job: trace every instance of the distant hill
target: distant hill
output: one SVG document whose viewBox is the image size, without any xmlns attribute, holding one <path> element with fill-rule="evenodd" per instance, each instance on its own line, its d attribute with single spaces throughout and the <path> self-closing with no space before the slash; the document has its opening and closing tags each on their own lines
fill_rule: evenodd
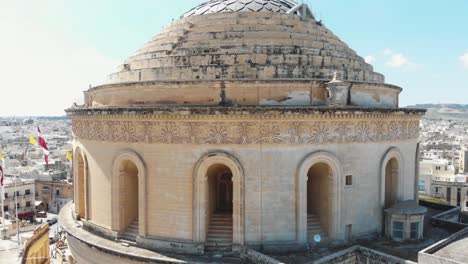
<svg viewBox="0 0 468 264">
<path fill-rule="evenodd" d="M 406 106 L 409 108 L 421 108 L 429 110 L 424 118 L 431 119 L 464 120 L 468 120 L 468 104 L 415 104 L 417 105 Z"/>
<path fill-rule="evenodd" d="M 468 111 L 468 104 L 415 104 L 417 105 L 406 106 L 409 108 L 415 108 L 434 109 L 444 109 L 444 108 L 448 109 L 459 110 L 463 110 Z"/>
</svg>

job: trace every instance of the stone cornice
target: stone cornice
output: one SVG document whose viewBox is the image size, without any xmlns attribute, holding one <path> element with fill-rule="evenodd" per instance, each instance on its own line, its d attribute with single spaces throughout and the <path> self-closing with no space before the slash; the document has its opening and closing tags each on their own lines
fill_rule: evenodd
<svg viewBox="0 0 468 264">
<path fill-rule="evenodd" d="M 330 79 L 324 78 L 305 78 L 301 79 L 285 78 L 279 79 L 241 79 L 243 80 L 235 79 L 211 80 L 159 80 L 132 82 L 120 82 L 104 84 L 93 87 L 87 91 L 90 92 L 97 91 L 103 89 L 110 89 L 129 86 L 143 86 L 159 84 L 185 84 L 208 83 L 234 82 L 251 83 L 260 83 L 258 82 L 271 83 L 273 82 L 278 83 L 292 83 L 290 82 L 299 83 L 309 83 L 313 82 L 326 83 L 330 81 Z M 377 87 L 379 86 L 390 89 L 393 89 L 400 92 L 404 89 L 398 86 L 393 84 L 376 82 L 365 81 L 361 81 L 345 80 L 348 82 L 353 84 L 361 85 L 365 85 Z"/>
<path fill-rule="evenodd" d="M 74 118 L 80 118 L 87 117 L 93 119 L 99 118 L 106 119 L 124 118 L 153 119 L 211 119 L 215 116 L 216 119 L 243 119 L 241 120 L 250 119 L 320 119 L 365 118 L 400 118 L 403 116 L 419 119 L 427 111 L 423 109 L 401 108 L 386 108 L 364 107 L 294 107 L 238 106 L 228 107 L 216 106 L 132 106 L 128 107 L 79 108 L 66 109 L 68 115 Z"/>
</svg>

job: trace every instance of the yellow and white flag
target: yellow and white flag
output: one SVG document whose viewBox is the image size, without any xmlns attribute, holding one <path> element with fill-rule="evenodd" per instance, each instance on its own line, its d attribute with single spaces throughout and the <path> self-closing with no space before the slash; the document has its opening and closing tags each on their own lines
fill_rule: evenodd
<svg viewBox="0 0 468 264">
<path fill-rule="evenodd" d="M 68 151 L 66 151 L 66 156 L 67 160 L 72 161 L 72 154 Z"/>
<path fill-rule="evenodd" d="M 1 161 L 5 161 L 5 157 L 4 153 L 0 150 L 0 157 Z"/>
<path fill-rule="evenodd" d="M 35 145 L 37 145 L 37 142 L 33 136 L 30 136 L 30 144 Z"/>
</svg>

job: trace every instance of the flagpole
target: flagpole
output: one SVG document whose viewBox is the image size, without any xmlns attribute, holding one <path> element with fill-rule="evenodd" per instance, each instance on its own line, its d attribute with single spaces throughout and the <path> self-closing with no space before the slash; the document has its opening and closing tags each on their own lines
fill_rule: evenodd
<svg viewBox="0 0 468 264">
<path fill-rule="evenodd" d="M 4 183 L 2 183 L 0 187 L 1 204 L 2 220 L 2 229 L 1 231 L 2 239 L 6 239 L 7 237 L 6 231 L 5 216 L 4 205 L 5 193 L 4 195 L 5 191 Z M 5 167 L 5 165 L 3 159 L 2 153 L 0 153 L 0 161 L 4 168 Z M 4 179 L 5 170 L 2 167 L 2 178 Z"/>
<path fill-rule="evenodd" d="M 18 200 L 17 191 L 17 175 L 15 172 L 14 179 L 14 192 L 15 198 L 16 218 L 17 236 L 17 240 L 18 248 L 20 251 L 19 246 L 20 243 L 19 238 L 19 224 L 18 211 L 18 207 L 17 198 Z"/>
<path fill-rule="evenodd" d="M 4 238 L 3 235 L 4 237 L 4 232 L 6 232 L 5 218 L 4 205 L 4 186 L 0 186 L 1 206 L 2 218 L 2 232 L 1 230 L 2 239 L 6 239 L 6 233 Z"/>
</svg>

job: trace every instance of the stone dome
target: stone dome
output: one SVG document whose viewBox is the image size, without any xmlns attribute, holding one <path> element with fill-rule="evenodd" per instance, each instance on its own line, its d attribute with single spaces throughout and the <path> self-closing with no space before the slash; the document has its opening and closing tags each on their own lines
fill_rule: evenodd
<svg viewBox="0 0 468 264">
<path fill-rule="evenodd" d="M 373 71 L 373 67 L 367 63 L 320 22 L 315 20 L 310 10 L 306 5 L 284 0 L 217 0 L 205 2 L 189 11 L 163 29 L 124 63 L 117 72 L 109 76 L 107 84 L 89 90 L 87 104 L 93 106 L 144 105 L 213 105 L 226 101 L 239 105 L 254 105 L 283 103 L 291 98 L 303 97 L 285 104 L 314 105 L 324 105 L 326 100 L 326 89 L 324 84 L 337 75 L 340 80 L 356 83 L 355 90 L 375 90 L 391 95 L 387 99 L 378 98 L 372 94 L 358 100 L 373 100 L 368 106 L 396 106 L 401 88 L 384 84 L 384 76 Z M 363 102 L 350 102 L 361 106 Z"/>
</svg>

